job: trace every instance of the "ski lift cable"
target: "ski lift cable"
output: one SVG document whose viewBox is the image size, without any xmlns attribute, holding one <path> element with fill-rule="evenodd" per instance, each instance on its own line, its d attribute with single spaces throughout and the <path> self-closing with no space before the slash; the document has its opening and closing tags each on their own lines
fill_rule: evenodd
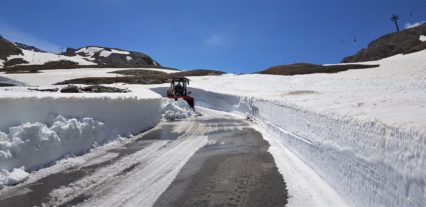
<svg viewBox="0 0 426 207">
<path fill-rule="evenodd" d="M 353 39 L 353 42 L 358 42 L 358 38 L 363 34 L 371 31 L 371 29 L 376 27 L 381 24 L 383 23 L 378 21 L 376 22 L 368 25 L 363 28 L 366 28 L 361 31 L 348 33 L 344 36 L 339 38 L 334 38 L 334 39 L 318 45 L 309 49 L 306 49 L 291 56 L 287 56 L 287 60 L 296 58 L 297 56 L 309 54 L 315 52 L 319 51 L 317 50 L 336 42 L 336 41 L 342 43 L 340 44 L 344 44 L 344 39 Z M 424 6 L 420 6 L 406 10 L 395 13 L 395 15 L 401 16 L 405 16 L 405 14 L 409 14 L 411 17 L 415 11 L 423 9 L 426 9 L 426 5 L 422 5 Z M 383 17 L 383 21 L 385 20 Z M 386 21 L 388 21 L 387 18 Z"/>
</svg>

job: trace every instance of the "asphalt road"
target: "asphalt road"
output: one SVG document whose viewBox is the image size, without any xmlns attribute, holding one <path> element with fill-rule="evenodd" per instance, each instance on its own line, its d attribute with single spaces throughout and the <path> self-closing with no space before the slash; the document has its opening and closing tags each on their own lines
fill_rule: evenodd
<svg viewBox="0 0 426 207">
<path fill-rule="evenodd" d="M 100 152 L 92 152 L 88 154 L 82 164 L 71 165 L 49 173 L 39 179 L 32 179 L 22 184 L 0 191 L 0 206 L 149 206 L 153 205 L 159 207 L 176 206 L 284 206 L 287 201 L 287 193 L 285 183 L 274 163 L 273 157 L 267 151 L 269 145 L 263 139 L 261 134 L 250 127 L 250 121 L 224 113 L 200 109 L 204 115 L 187 120 L 172 122 L 161 122 L 158 126 L 151 130 L 128 140 L 116 146 L 108 148 Z"/>
</svg>

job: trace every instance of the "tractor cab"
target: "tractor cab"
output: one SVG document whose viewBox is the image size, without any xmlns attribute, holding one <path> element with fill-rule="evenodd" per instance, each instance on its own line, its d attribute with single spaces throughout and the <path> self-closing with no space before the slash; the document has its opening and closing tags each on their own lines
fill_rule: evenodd
<svg viewBox="0 0 426 207">
<path fill-rule="evenodd" d="M 180 98 L 184 99 L 191 107 L 194 107 L 194 99 L 190 96 L 188 96 L 192 93 L 187 90 L 187 86 L 189 85 L 189 79 L 184 77 L 179 77 L 181 78 L 173 78 L 171 82 L 171 84 L 169 90 L 167 90 L 167 97 L 175 99 L 176 101 Z"/>
</svg>

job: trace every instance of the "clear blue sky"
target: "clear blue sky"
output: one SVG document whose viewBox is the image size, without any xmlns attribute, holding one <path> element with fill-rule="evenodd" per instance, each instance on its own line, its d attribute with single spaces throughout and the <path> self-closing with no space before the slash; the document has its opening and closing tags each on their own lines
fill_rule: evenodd
<svg viewBox="0 0 426 207">
<path fill-rule="evenodd" d="M 340 61 L 342 57 L 352 54 L 368 44 L 372 40 L 386 33 L 394 31 L 395 27 L 389 19 L 393 13 L 400 14 L 400 25 L 403 29 L 406 23 L 426 21 L 426 0 L 267 0 L 0 0 L 0 33 L 10 39 L 34 45 L 52 51 L 58 51 L 60 47 L 79 47 L 89 45 L 99 45 L 145 52 L 163 65 L 184 69 L 205 68 L 223 70 L 229 72 L 251 72 L 275 65 L 299 62 L 324 63 L 335 63 Z M 413 17 L 408 10 L 423 7 L 413 11 Z"/>
</svg>

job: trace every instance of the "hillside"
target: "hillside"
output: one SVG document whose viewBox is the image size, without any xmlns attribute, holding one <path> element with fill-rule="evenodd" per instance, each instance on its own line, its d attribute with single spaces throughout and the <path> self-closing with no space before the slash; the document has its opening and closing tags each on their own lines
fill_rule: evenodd
<svg viewBox="0 0 426 207">
<path fill-rule="evenodd" d="M 426 41 L 424 37 L 426 36 L 426 24 L 424 24 L 410 29 L 406 29 L 399 32 L 396 32 L 385 35 L 369 43 L 367 48 L 364 48 L 354 55 L 343 58 L 342 63 L 362 62 L 367 61 L 372 61 L 381 59 L 395 55 L 400 54 L 407 54 L 419 51 L 426 49 Z"/>
<path fill-rule="evenodd" d="M 338 65 L 321 65 L 305 63 L 297 63 L 295 64 L 274 66 L 264 70 L 258 72 L 256 72 L 260 74 L 281 75 L 298 75 L 318 73 L 335 73 L 345 71 L 351 69 L 362 69 L 378 67 L 380 65 L 362 65 L 358 64 Z"/>
<path fill-rule="evenodd" d="M 0 69 L 4 69 L 10 72 L 36 72 L 37 70 L 50 69 L 66 69 L 88 67 L 130 68 L 143 67 L 149 67 L 158 68 L 163 67 L 158 63 L 149 56 L 143 53 L 111 48 L 95 46 L 82 47 L 77 49 L 69 48 L 63 54 L 57 54 L 46 52 L 33 46 L 31 46 L 21 43 L 14 43 L 0 36 Z"/>
<path fill-rule="evenodd" d="M 76 49 L 72 48 L 67 48 L 66 52 L 61 54 L 69 57 L 73 57 L 80 56 L 93 62 L 99 65 L 110 65 L 120 67 L 142 67 L 147 66 L 160 67 L 162 66 L 147 55 L 143 53 L 123 50 L 114 48 L 110 48 L 97 46 L 88 46 L 80 48 Z"/>
</svg>

